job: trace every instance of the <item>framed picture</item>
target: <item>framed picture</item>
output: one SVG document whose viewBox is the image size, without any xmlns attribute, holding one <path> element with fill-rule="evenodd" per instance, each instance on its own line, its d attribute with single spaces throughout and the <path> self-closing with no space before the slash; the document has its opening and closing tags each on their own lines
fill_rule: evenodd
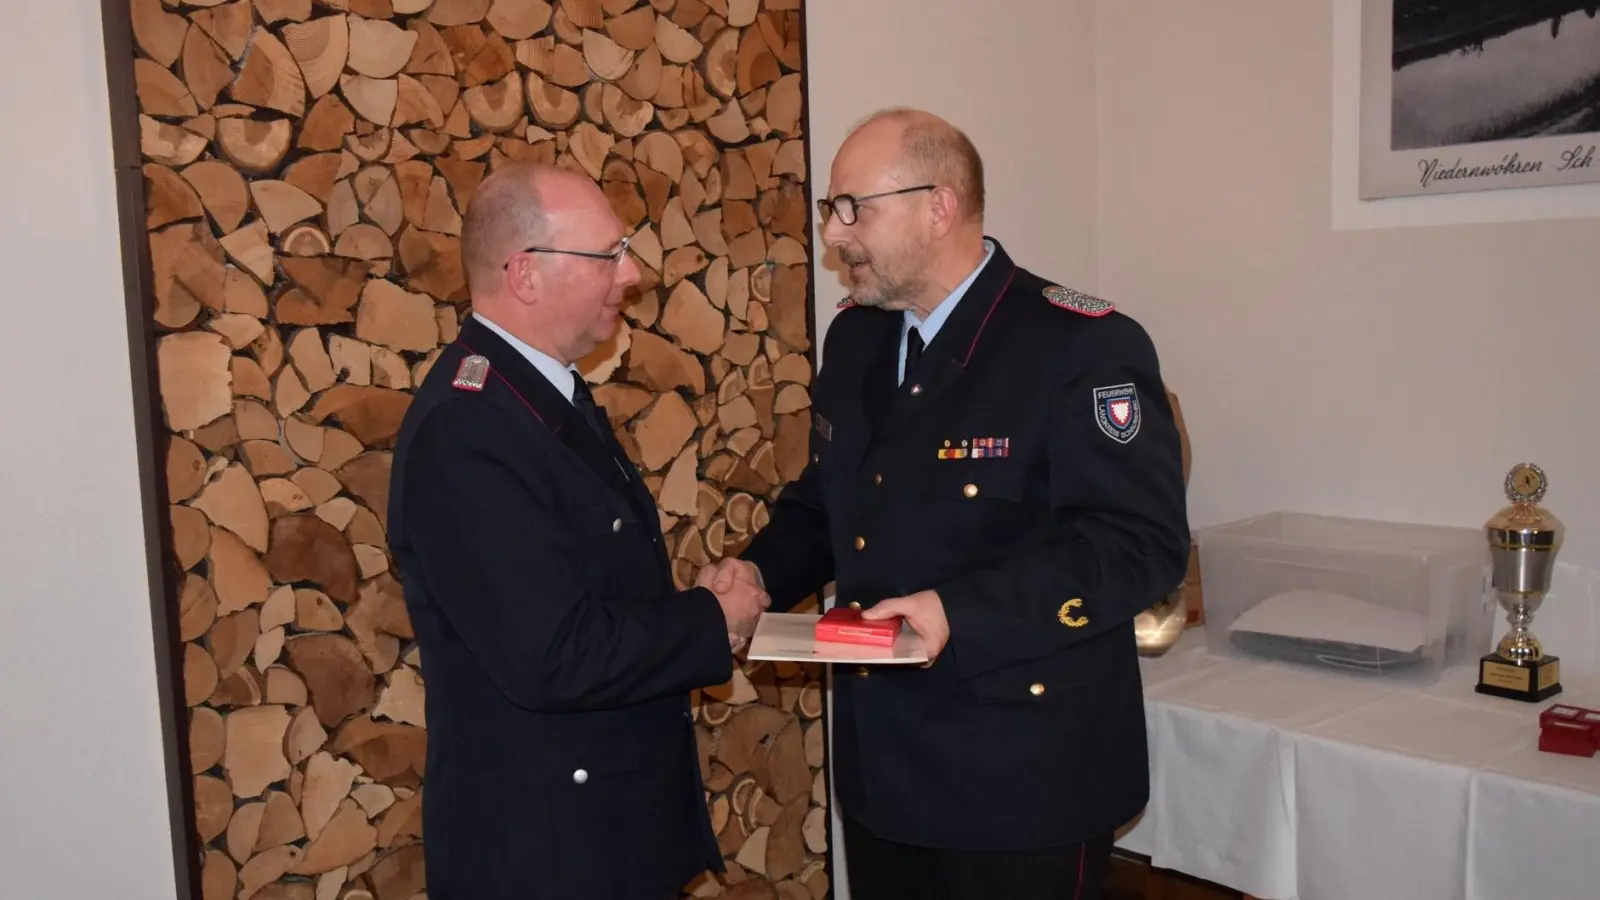
<svg viewBox="0 0 1600 900">
<path fill-rule="evenodd" d="M 1363 199 L 1600 182 L 1600 0 L 1362 0 L 1361 66 L 1360 195 Z"/>
</svg>

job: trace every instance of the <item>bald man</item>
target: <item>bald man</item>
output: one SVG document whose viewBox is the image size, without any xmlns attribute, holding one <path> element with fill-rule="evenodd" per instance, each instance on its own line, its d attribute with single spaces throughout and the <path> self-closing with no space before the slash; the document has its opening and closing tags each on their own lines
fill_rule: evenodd
<svg viewBox="0 0 1600 900">
<path fill-rule="evenodd" d="M 428 748 L 423 804 L 427 893 L 432 900 L 529 900 L 535 898 L 666 900 L 706 869 L 724 869 L 704 800 L 688 691 L 727 682 L 733 673 L 730 646 L 748 636 L 768 598 L 748 581 L 734 581 L 717 594 L 703 586 L 675 591 L 654 502 L 573 364 L 615 333 L 625 288 L 639 279 L 622 226 L 595 182 L 559 168 L 517 166 L 499 169 L 479 186 L 463 220 L 462 251 L 474 311 L 415 392 L 394 451 L 388 532 L 425 669 Z"/>
<path fill-rule="evenodd" d="M 834 582 L 838 600 L 873 620 L 899 616 L 920 635 L 932 658 L 930 666 L 836 667 L 832 777 L 838 794 L 851 896 L 860 900 L 1035 900 L 1098 897 L 1115 829 L 1133 819 L 1148 799 L 1146 736 L 1133 619 L 1183 580 L 1189 547 L 1179 436 L 1151 340 L 1135 321 L 1109 304 L 1021 268 L 984 229 L 984 167 L 970 140 L 947 122 L 921 111 L 891 110 L 872 116 L 849 135 L 833 163 L 828 197 L 820 203 L 823 238 L 845 265 L 852 294 L 827 332 L 823 366 L 815 384 L 810 466 L 782 494 L 769 522 L 736 562 L 724 562 L 714 584 L 737 570 L 764 583 L 779 611 Z"/>
</svg>

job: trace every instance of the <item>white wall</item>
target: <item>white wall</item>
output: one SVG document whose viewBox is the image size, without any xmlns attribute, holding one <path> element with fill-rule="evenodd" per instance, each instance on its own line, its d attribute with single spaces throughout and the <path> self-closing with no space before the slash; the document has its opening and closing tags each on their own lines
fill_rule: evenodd
<svg viewBox="0 0 1600 900">
<path fill-rule="evenodd" d="M 1002 14 L 987 15 L 969 0 L 806 0 L 812 198 L 827 196 L 831 161 L 852 123 L 882 106 L 920 106 L 944 117 L 968 134 L 984 158 L 987 177 L 987 229 L 1019 264 L 1057 282 L 1092 292 L 1096 287 L 1094 3 L 1090 0 L 1006 0 Z M 841 282 L 836 255 L 830 251 L 816 274 L 817 340 L 820 344 L 846 290 Z"/>
<path fill-rule="evenodd" d="M 174 888 L 134 440 L 133 415 L 99 6 L 94 0 L 29 3 L 26 26 L 0 29 L 0 103 L 10 138 L 0 143 L 0 296 L 6 325 L 0 332 L 0 567 L 0 890 L 7 897 L 64 900 L 106 896 L 171 900 Z"/>
<path fill-rule="evenodd" d="M 1275 509 L 1477 527 L 1506 502 L 1500 485 L 1508 468 L 1526 458 L 1544 466 L 1552 482 L 1545 504 L 1570 527 L 1555 592 L 1534 628 L 1570 668 L 1595 668 L 1600 578 L 1600 383 L 1600 208 L 1591 185 L 1583 206 L 1565 189 L 1440 198 L 1335 210 L 1329 180 L 1349 167 L 1331 148 L 1355 149 L 1347 129 L 1353 98 L 1345 82 L 1335 94 L 1334 71 L 1352 71 L 1334 58 L 1334 3 L 1346 28 L 1361 1 L 1287 2 L 1280 0 L 1108 0 L 1098 5 L 1100 283 L 1103 293 L 1149 324 L 1162 352 L 1168 383 L 1181 399 L 1194 444 L 1191 519 L 1199 527 Z M 1590 217 L 1534 221 L 1542 212 Z"/>
</svg>

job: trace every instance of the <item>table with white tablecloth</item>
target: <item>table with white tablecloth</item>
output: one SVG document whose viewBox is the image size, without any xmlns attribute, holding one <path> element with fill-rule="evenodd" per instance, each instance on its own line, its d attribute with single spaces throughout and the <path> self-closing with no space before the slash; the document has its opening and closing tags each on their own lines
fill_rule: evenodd
<svg viewBox="0 0 1600 900">
<path fill-rule="evenodd" d="M 1538 713 L 1558 701 L 1600 708 L 1600 676 L 1563 674 L 1564 693 L 1540 704 L 1477 695 L 1475 665 L 1446 670 L 1438 683 L 1422 686 L 1209 653 L 1201 629 L 1191 629 L 1168 655 L 1143 661 L 1152 771 L 1151 802 L 1134 828 L 1119 839 L 1118 847 L 1150 857 L 1152 863 L 1271 900 L 1585 900 L 1600 897 L 1600 757 L 1582 758 L 1538 751 Z"/>
</svg>

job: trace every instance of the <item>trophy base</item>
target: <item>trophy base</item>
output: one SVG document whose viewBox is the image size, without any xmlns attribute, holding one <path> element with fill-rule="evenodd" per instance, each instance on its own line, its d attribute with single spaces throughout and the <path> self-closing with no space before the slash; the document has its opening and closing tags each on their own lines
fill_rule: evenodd
<svg viewBox="0 0 1600 900">
<path fill-rule="evenodd" d="M 1539 702 L 1560 693 L 1562 689 L 1559 678 L 1559 657 L 1549 656 L 1523 664 L 1511 663 L 1493 652 L 1480 658 L 1480 677 L 1475 689 L 1478 693 L 1527 702 Z"/>
</svg>

